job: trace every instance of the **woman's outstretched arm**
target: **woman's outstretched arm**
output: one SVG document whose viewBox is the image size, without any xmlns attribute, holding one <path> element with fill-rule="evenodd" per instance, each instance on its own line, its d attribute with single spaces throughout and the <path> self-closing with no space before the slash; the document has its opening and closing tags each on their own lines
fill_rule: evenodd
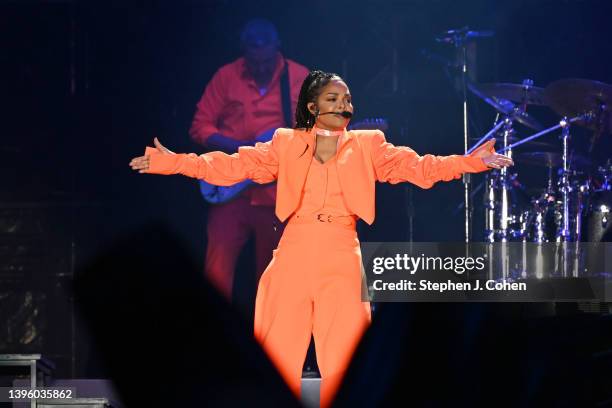
<svg viewBox="0 0 612 408">
<path fill-rule="evenodd" d="M 277 179 L 278 167 L 277 134 L 275 134 L 270 142 L 258 143 L 254 146 L 239 147 L 239 153 L 229 154 L 217 151 L 206 153 L 199 156 L 193 153 L 185 154 L 178 154 L 171 151 L 162 145 L 156 137 L 154 141 L 155 148 L 147 147 L 144 155 L 133 159 L 130 163 L 131 169 L 144 173 L 169 175 L 174 174 L 179 174 L 203 180 L 211 184 L 222 186 L 232 185 L 246 179 L 250 179 L 261 184 L 272 182 Z"/>
<path fill-rule="evenodd" d="M 495 139 L 489 141 L 467 156 L 460 155 L 438 156 L 428 154 L 421 156 L 409 147 L 397 146 L 387 142 L 383 133 L 378 130 L 372 138 L 371 143 L 372 160 L 378 181 L 391 183 L 410 182 L 424 188 L 431 188 L 437 181 L 448 181 L 460 178 L 463 173 L 477 173 L 493 168 L 500 168 L 513 165 L 513 161 L 509 157 L 495 153 L 493 147 Z"/>
</svg>

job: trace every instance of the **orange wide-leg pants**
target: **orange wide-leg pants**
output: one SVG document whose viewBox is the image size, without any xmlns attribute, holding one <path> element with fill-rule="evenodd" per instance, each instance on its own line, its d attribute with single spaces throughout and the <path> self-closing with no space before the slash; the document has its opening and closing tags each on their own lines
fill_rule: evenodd
<svg viewBox="0 0 612 408">
<path fill-rule="evenodd" d="M 270 263 L 260 279 L 256 300 L 255 319 L 255 335 L 293 392 L 299 399 L 302 369 L 312 333 L 314 337 L 317 361 L 321 374 L 321 408 L 330 405 L 348 366 L 354 350 L 370 321 L 370 304 L 361 300 L 361 253 L 355 227 L 315 221 L 311 223 L 299 224 L 290 221 L 286 228 Z"/>
</svg>

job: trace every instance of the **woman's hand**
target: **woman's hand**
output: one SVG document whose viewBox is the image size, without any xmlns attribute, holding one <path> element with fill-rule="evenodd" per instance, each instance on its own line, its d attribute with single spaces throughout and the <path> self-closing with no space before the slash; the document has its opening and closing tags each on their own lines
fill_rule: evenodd
<svg viewBox="0 0 612 408">
<path fill-rule="evenodd" d="M 495 139 L 492 139 L 486 143 L 475 151 L 473 154 L 473 156 L 482 158 L 483 162 L 489 167 L 493 168 L 498 169 L 511 166 L 514 164 L 512 159 L 510 157 L 492 152 L 487 148 L 482 148 L 486 145 L 490 145 L 491 147 L 495 144 Z"/>
<path fill-rule="evenodd" d="M 140 174 L 145 172 L 149 169 L 150 161 L 150 156 L 148 155 L 137 157 L 131 160 L 129 164 L 133 170 L 138 170 Z M 171 151 L 161 144 L 157 138 L 155 137 L 153 142 L 156 148 L 160 153 L 165 154 L 176 154 Z"/>
</svg>

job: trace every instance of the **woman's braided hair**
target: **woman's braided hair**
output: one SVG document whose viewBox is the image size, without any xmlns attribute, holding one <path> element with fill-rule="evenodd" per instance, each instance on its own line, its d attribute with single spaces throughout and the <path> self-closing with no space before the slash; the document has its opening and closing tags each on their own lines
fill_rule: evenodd
<svg viewBox="0 0 612 408">
<path fill-rule="evenodd" d="M 322 88 L 326 86 L 332 79 L 341 79 L 338 74 L 324 72 L 319 70 L 314 70 L 309 73 L 302 85 L 298 99 L 295 115 L 296 121 L 295 128 L 304 128 L 308 129 L 312 128 L 315 122 L 315 117 L 308 109 L 308 103 L 312 102 L 316 102 Z"/>
</svg>

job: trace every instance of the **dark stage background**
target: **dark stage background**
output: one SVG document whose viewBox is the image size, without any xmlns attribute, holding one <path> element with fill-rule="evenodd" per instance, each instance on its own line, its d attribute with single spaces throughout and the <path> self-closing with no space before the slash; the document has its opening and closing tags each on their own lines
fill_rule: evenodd
<svg viewBox="0 0 612 408">
<path fill-rule="evenodd" d="M 337 72 L 345 77 L 353 95 L 357 118 L 384 117 L 389 119 L 388 141 L 413 147 L 417 152 L 443 154 L 463 152 L 462 107 L 456 81 L 446 73 L 443 64 L 426 57 L 427 51 L 455 60 L 454 48 L 433 41 L 441 31 L 465 26 L 496 31 L 495 37 L 483 39 L 470 48 L 471 73 L 476 82 L 519 82 L 528 77 L 539 87 L 561 78 L 578 77 L 612 83 L 611 6 L 610 1 L 492 0 L 351 1 L 245 2 L 227 1 L 118 2 L 96 1 L 3 2 L 0 6 L 0 76 L 1 102 L 0 229 L 3 239 L 0 321 L 0 352 L 45 350 L 65 375 L 97 376 L 104 372 L 88 351 L 85 331 L 73 330 L 71 299 L 64 294 L 77 268 L 119 236 L 150 220 L 165 220 L 190 247 L 194 259 L 204 262 L 206 208 L 193 179 L 134 174 L 128 166 L 130 159 L 141 154 L 154 135 L 175 152 L 203 152 L 187 135 L 195 105 L 215 70 L 239 56 L 239 29 L 252 17 L 266 17 L 278 25 L 284 54 L 308 67 Z M 426 191 L 406 185 L 378 185 L 376 225 L 359 227 L 362 241 L 454 241 L 462 239 L 462 184 L 457 180 Z M 236 301 L 249 316 L 256 283 L 249 270 L 251 251 L 247 250 L 241 261 Z M 472 136 L 483 135 L 494 121 L 494 110 L 471 96 Z M 543 187 L 546 175 L 541 167 L 516 166 L 521 181 L 531 187 Z M 482 237 L 482 195 L 476 195 L 474 239 Z M 542 107 L 532 112 L 547 126 L 559 118 Z M 574 136 L 577 150 L 584 149 L 589 133 L 578 129 Z M 24 329 L 8 335 L 8 322 Z M 597 153 L 610 156 L 608 140 Z M 524 137 L 531 132 L 519 125 L 516 130 Z M 475 186 L 483 180 L 483 175 L 475 176 Z M 555 134 L 546 137 L 558 145 Z"/>
</svg>

